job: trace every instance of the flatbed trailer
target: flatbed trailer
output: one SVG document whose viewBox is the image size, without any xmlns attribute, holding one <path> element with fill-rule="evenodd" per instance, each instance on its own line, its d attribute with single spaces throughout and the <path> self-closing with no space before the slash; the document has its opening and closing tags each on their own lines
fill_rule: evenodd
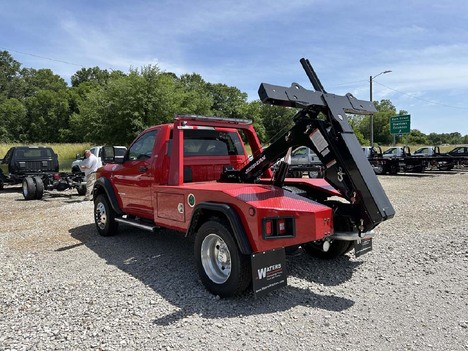
<svg viewBox="0 0 468 351">
<path fill-rule="evenodd" d="M 468 159 L 468 157 L 462 156 L 454 156 L 436 151 L 429 155 L 415 152 L 413 155 L 408 146 L 403 147 L 392 147 L 382 152 L 380 147 L 363 147 L 364 152 L 376 174 L 389 174 L 393 175 L 401 172 L 408 173 L 421 173 L 426 171 L 435 169 L 443 171 L 451 170 L 464 164 Z"/>
</svg>

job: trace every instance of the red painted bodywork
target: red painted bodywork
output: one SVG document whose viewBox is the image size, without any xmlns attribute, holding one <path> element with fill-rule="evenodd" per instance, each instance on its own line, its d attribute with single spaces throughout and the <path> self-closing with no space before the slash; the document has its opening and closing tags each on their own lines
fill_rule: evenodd
<svg viewBox="0 0 468 351">
<path fill-rule="evenodd" d="M 295 245 L 320 239 L 333 233 L 332 209 L 321 204 L 269 184 L 268 180 L 271 176 L 271 171 L 265 172 L 264 177 L 258 184 L 228 183 L 216 182 L 224 166 L 230 164 L 236 169 L 243 167 L 248 160 L 247 153 L 243 155 L 204 157 L 183 157 L 182 127 L 189 125 L 204 126 L 211 126 L 233 132 L 240 127 L 224 122 L 201 121 L 182 118 L 176 119 L 175 123 L 153 127 L 142 133 L 146 133 L 153 130 L 157 131 L 152 156 L 145 160 L 126 161 L 122 164 L 108 164 L 98 170 L 97 177 L 105 177 L 110 180 L 120 206 L 124 213 L 152 220 L 156 225 L 186 232 L 189 228 L 194 206 L 202 202 L 227 204 L 237 212 L 254 252 L 259 252 L 277 248 Z M 262 237 L 262 220 L 269 217 L 294 217 L 295 232 L 293 237 L 266 239 Z M 287 184 L 298 185 L 324 193 L 328 196 L 340 196 L 340 194 L 323 179 L 288 179 Z M 261 145 L 251 125 L 242 126 L 253 153 L 261 151 Z M 191 168 L 192 181 L 184 184 L 183 173 L 184 167 Z M 189 195 L 195 197 L 195 204 L 188 202 Z M 172 145 L 168 147 L 172 129 Z"/>
</svg>

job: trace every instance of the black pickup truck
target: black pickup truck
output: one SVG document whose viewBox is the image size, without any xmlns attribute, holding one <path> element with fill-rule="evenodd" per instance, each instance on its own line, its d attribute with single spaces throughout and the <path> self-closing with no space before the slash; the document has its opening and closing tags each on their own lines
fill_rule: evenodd
<svg viewBox="0 0 468 351">
<path fill-rule="evenodd" d="M 29 175 L 47 172 L 59 172 L 59 167 L 58 156 L 50 147 L 34 146 L 17 146 L 9 149 L 5 156 L 1 161 L 0 166 L 0 188 L 5 184 L 12 184 L 12 185 L 21 183 L 25 177 Z"/>
<path fill-rule="evenodd" d="M 58 155 L 54 152 L 52 148 L 43 146 L 15 146 L 10 149 L 0 163 L 0 190 L 6 185 L 22 184 L 23 195 L 26 200 L 37 199 L 41 199 L 43 195 L 44 190 L 64 190 L 75 187 L 80 195 L 84 195 L 86 188 L 83 182 L 84 174 L 80 173 L 73 174 L 71 173 L 59 172 L 59 166 Z"/>
</svg>

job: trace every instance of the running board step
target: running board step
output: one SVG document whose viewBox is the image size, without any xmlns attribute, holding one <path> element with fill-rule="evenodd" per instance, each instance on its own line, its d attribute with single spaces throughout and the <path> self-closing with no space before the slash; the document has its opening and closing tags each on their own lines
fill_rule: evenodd
<svg viewBox="0 0 468 351">
<path fill-rule="evenodd" d="M 146 230 L 150 231 L 154 231 L 159 228 L 158 226 L 154 226 L 147 224 L 141 223 L 140 221 L 129 219 L 117 217 L 115 220 L 116 222 L 123 223 Z"/>
</svg>

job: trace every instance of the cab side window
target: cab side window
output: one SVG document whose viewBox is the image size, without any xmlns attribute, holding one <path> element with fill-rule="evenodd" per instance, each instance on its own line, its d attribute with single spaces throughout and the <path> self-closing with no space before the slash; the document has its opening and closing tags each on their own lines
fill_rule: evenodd
<svg viewBox="0 0 468 351">
<path fill-rule="evenodd" d="M 130 148 L 128 154 L 128 160 L 141 160 L 148 159 L 151 157 L 156 136 L 156 130 L 152 130 L 142 135 Z"/>
</svg>

